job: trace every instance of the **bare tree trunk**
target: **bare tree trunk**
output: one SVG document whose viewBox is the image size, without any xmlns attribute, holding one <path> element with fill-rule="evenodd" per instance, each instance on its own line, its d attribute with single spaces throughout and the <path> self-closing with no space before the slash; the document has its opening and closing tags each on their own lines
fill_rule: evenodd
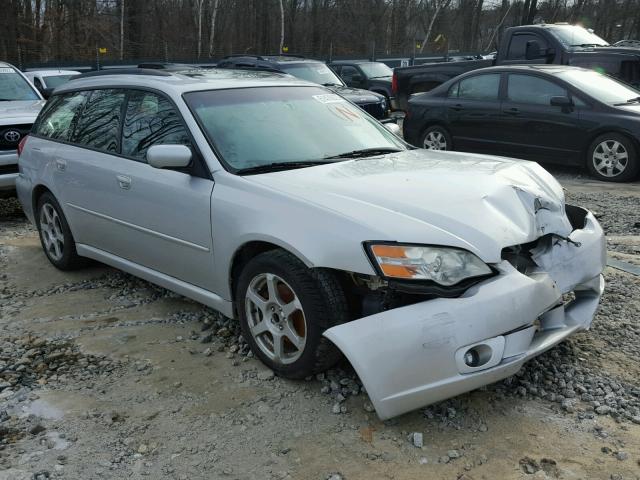
<svg viewBox="0 0 640 480">
<path fill-rule="evenodd" d="M 431 17 L 430 21 L 420 48 L 420 53 L 423 53 L 424 49 L 427 44 L 429 39 L 435 22 L 439 14 L 442 9 L 446 9 L 451 2 L 451 0 L 436 0 L 436 6 L 435 11 Z"/>
<path fill-rule="evenodd" d="M 120 0 L 120 60 L 124 60 L 124 27 L 125 7 L 125 0 Z"/>
<path fill-rule="evenodd" d="M 213 4 L 212 5 L 212 10 L 210 22 L 209 48 L 208 51 L 210 57 L 212 57 L 214 53 L 214 45 L 215 27 L 219 4 L 219 0 L 212 0 Z"/>
<path fill-rule="evenodd" d="M 197 18 L 197 27 L 198 31 L 197 38 L 197 58 L 200 59 L 202 47 L 202 13 L 204 2 L 204 0 L 196 0 Z"/>
<path fill-rule="evenodd" d="M 280 42 L 279 45 L 279 53 L 281 54 L 283 53 L 284 39 L 285 28 L 283 0 L 279 0 L 280 13 L 281 21 Z"/>
</svg>

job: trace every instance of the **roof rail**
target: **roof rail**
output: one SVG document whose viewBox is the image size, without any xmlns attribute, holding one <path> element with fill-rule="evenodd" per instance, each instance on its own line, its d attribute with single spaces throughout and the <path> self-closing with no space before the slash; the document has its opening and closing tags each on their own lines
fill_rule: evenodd
<svg viewBox="0 0 640 480">
<path fill-rule="evenodd" d="M 83 73 L 73 78 L 72 80 L 76 80 L 84 78 L 101 76 L 112 75 L 140 75 L 155 76 L 168 77 L 173 75 L 166 71 L 155 69 L 131 68 L 115 68 L 113 69 L 108 69 L 86 72 L 88 73 Z"/>
<path fill-rule="evenodd" d="M 250 58 L 254 58 L 258 60 L 265 60 L 262 56 L 253 54 L 232 54 L 224 57 L 224 59 L 231 58 L 246 57 Z"/>
</svg>

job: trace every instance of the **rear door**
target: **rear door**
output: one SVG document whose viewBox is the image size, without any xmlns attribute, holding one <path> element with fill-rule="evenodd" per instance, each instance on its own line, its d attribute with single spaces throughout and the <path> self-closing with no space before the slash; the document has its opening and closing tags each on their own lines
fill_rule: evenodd
<svg viewBox="0 0 640 480">
<path fill-rule="evenodd" d="M 190 137 L 182 120 L 173 104 L 161 94 L 139 90 L 111 90 L 94 90 L 75 129 L 74 142 L 79 146 L 69 147 L 64 152 L 69 177 L 67 202 L 79 220 L 79 242 L 203 288 L 210 288 L 213 264 L 210 210 L 210 198 L 213 187 L 213 181 L 196 168 L 182 171 L 156 169 L 146 163 L 146 152 L 150 146 L 158 144 L 180 144 L 191 145 Z"/>
<path fill-rule="evenodd" d="M 454 149 L 464 151 L 497 152 L 502 134 L 497 127 L 500 121 L 500 101 L 499 96 L 501 77 L 501 73 L 487 73 L 466 77 L 452 86 L 444 103 L 447 110 L 448 127 L 451 133 Z"/>
<path fill-rule="evenodd" d="M 565 163 L 575 163 L 579 161 L 584 141 L 584 131 L 581 127 L 580 110 L 574 107 L 566 108 L 551 105 L 551 97 L 570 97 L 570 93 L 562 84 L 551 77 L 525 73 L 509 73 L 507 77 L 506 94 L 502 106 L 503 123 L 501 128 L 505 141 L 504 146 L 507 153 L 517 157 L 543 161 L 551 161 Z"/>
</svg>

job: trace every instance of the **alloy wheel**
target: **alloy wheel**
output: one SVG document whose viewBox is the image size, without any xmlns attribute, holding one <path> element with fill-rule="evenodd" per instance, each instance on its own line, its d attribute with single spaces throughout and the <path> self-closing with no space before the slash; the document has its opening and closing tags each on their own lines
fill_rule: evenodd
<svg viewBox="0 0 640 480">
<path fill-rule="evenodd" d="M 597 145 L 593 151 L 592 160 L 595 170 L 601 175 L 605 177 L 615 177 L 619 175 L 626 169 L 628 162 L 628 153 L 623 144 L 615 140 L 605 140 Z"/>
<path fill-rule="evenodd" d="M 280 364 L 289 364 L 295 362 L 303 354 L 306 342 L 307 330 L 306 318 L 300 300 L 290 285 L 278 276 L 270 273 L 263 273 L 254 277 L 249 284 L 245 296 L 245 310 L 250 332 L 261 351 L 274 362 Z"/>
<path fill-rule="evenodd" d="M 55 261 L 60 261 L 64 253 L 64 236 L 61 223 L 60 218 L 54 206 L 49 203 L 45 203 L 40 210 L 40 230 L 45 249 L 49 256 Z"/>
<path fill-rule="evenodd" d="M 439 131 L 435 130 L 429 132 L 425 137 L 423 143 L 423 148 L 427 149 L 436 150 L 447 150 L 447 143 L 445 135 Z"/>
</svg>

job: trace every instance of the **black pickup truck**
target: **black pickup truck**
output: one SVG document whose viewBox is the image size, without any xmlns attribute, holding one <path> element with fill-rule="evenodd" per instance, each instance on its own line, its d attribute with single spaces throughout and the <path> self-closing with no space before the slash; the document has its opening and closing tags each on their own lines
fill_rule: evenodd
<svg viewBox="0 0 640 480">
<path fill-rule="evenodd" d="M 636 86 L 640 85 L 640 49 L 635 48 L 611 46 L 606 41 L 582 27 L 566 24 L 539 24 L 537 25 L 519 26 L 506 29 L 494 59 L 432 63 L 395 69 L 392 83 L 396 109 L 406 110 L 409 98 L 412 94 L 428 91 L 456 76 L 469 71 L 495 65 L 536 64 L 557 64 L 577 66 L 601 71 Z"/>
</svg>

